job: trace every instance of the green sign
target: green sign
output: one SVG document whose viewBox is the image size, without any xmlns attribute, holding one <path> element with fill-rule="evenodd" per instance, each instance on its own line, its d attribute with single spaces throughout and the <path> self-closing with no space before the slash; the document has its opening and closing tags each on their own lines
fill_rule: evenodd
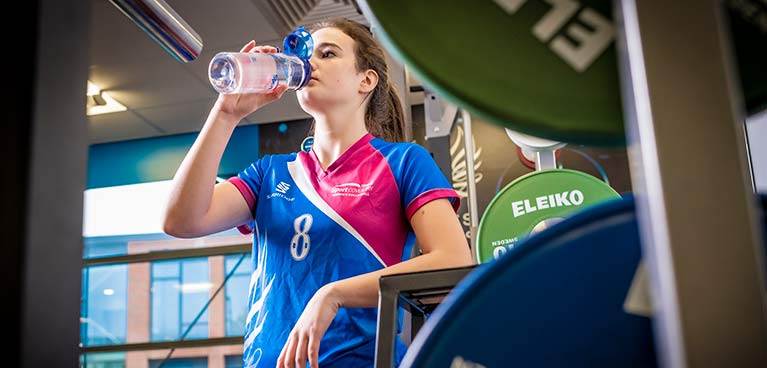
<svg viewBox="0 0 767 368">
<path fill-rule="evenodd" d="M 620 195 L 607 184 L 586 173 L 565 169 L 532 172 L 518 178 L 500 191 L 488 206 L 479 224 L 477 236 L 477 258 L 480 264 L 496 259 L 526 237 L 541 231 L 575 212 L 595 204 L 608 200 L 620 198 Z"/>
</svg>

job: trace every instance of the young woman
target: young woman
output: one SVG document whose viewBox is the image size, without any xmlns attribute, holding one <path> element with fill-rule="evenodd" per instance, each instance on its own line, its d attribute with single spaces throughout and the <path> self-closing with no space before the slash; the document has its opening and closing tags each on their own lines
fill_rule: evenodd
<svg viewBox="0 0 767 368">
<path fill-rule="evenodd" d="M 427 151 L 415 144 L 403 142 L 403 116 L 396 92 L 390 83 L 383 51 L 365 27 L 342 18 L 311 27 L 315 48 L 311 59 L 312 81 L 297 93 L 301 107 L 315 119 L 312 151 L 262 157 L 235 177 L 214 185 L 219 162 L 233 130 L 241 119 L 283 95 L 284 87 L 268 94 L 220 95 L 198 138 L 176 174 L 164 224 L 165 233 L 179 237 L 198 237 L 235 227 L 244 232 L 254 232 L 253 264 L 244 347 L 244 367 L 304 367 L 308 361 L 312 367 L 373 367 L 379 279 L 381 275 L 469 265 L 471 261 L 468 246 L 455 213 L 460 200 Z M 278 49 L 249 42 L 241 52 L 275 53 Z M 423 255 L 408 260 L 416 236 Z M 401 358 L 405 346 L 398 343 L 397 360 Z"/>
</svg>

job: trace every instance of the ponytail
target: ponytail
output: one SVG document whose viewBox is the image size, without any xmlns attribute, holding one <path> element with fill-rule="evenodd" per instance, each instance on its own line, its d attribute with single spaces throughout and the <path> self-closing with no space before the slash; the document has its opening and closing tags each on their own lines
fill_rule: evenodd
<svg viewBox="0 0 767 368">
<path fill-rule="evenodd" d="M 373 135 L 389 142 L 401 142 L 405 140 L 405 131 L 403 109 L 396 89 L 390 82 L 387 76 L 383 78 L 379 75 L 379 84 L 373 91 L 367 107 L 365 118 L 366 129 Z"/>
</svg>

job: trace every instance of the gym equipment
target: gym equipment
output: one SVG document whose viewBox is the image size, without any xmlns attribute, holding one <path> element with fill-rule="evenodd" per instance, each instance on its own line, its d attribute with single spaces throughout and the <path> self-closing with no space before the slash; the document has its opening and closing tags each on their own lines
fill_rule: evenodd
<svg viewBox="0 0 767 368">
<path fill-rule="evenodd" d="M 558 150 L 566 146 L 566 143 L 548 140 L 514 131 L 505 127 L 506 134 L 519 148 L 524 159 L 534 163 L 534 169 L 538 171 L 549 169 L 553 169 L 557 167 L 556 160 L 556 154 Z M 523 164 L 527 164 L 525 161 Z"/>
<path fill-rule="evenodd" d="M 611 1 L 602 0 L 559 2 L 527 1 L 486 1 L 476 2 L 454 1 L 368 0 L 359 2 L 362 11 L 381 36 L 381 42 L 427 86 L 457 105 L 489 121 L 532 135 L 560 141 L 594 145 L 623 145 L 625 138 L 613 33 Z"/>
<path fill-rule="evenodd" d="M 201 38 L 192 27 L 188 24 L 163 0 L 109 0 L 116 7 L 177 60 L 183 62 L 190 62 L 196 60 L 202 50 L 203 42 Z"/>
<path fill-rule="evenodd" d="M 657 366 L 650 318 L 635 313 L 628 307 L 637 282 L 641 251 L 633 197 L 628 195 L 620 200 L 605 202 L 573 216 L 535 237 L 530 238 L 495 262 L 481 265 L 460 281 L 425 323 L 411 345 L 400 367 L 500 367 L 517 366 L 556 367 L 652 367 Z M 759 194 L 757 199 L 763 229 L 767 230 L 767 194 Z M 767 238 L 764 238 L 762 250 L 767 251 Z"/>
<path fill-rule="evenodd" d="M 650 318 L 625 312 L 624 305 L 640 261 L 641 253 L 633 200 L 630 196 L 621 200 L 602 203 L 576 215 L 531 238 L 495 262 L 481 265 L 459 283 L 425 323 L 409 348 L 400 367 L 596 367 L 654 367 L 656 363 Z"/>
<path fill-rule="evenodd" d="M 376 336 L 375 368 L 387 368 L 392 367 L 394 360 L 394 343 L 398 330 L 398 306 L 402 306 L 404 310 L 412 316 L 410 326 L 409 337 L 415 336 L 422 326 L 424 321 L 444 299 L 458 282 L 459 282 L 478 266 L 474 265 L 465 267 L 414 272 L 381 276 L 379 282 L 379 289 L 378 316 Z M 407 326 L 403 325 L 403 334 Z"/>
<path fill-rule="evenodd" d="M 625 143 L 625 135 L 616 54 L 612 2 L 605 0 L 554 1 L 504 0 L 474 2 L 455 1 L 359 0 L 360 8 L 373 27 L 378 30 L 384 45 L 424 83 L 459 106 L 491 122 L 529 134 L 556 140 L 589 145 L 620 145 Z M 767 6 L 760 0 L 725 1 L 742 89 L 747 110 L 751 113 L 767 108 L 767 54 L 763 50 L 767 40 Z"/>
<path fill-rule="evenodd" d="M 568 169 L 558 169 L 554 170 L 537 171 L 518 178 L 501 190 L 488 206 L 483 215 L 478 228 L 476 251 L 478 261 L 484 263 L 498 258 L 527 237 L 547 228 L 578 211 L 607 200 L 619 199 L 620 195 L 608 185 L 588 174 Z"/>
</svg>

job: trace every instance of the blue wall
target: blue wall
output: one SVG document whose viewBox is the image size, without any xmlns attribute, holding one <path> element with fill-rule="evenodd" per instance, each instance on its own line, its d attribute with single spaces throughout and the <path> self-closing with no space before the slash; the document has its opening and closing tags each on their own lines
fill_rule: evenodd
<svg viewBox="0 0 767 368">
<path fill-rule="evenodd" d="M 91 145 L 89 151 L 87 189 L 133 184 L 172 179 L 181 162 L 197 137 L 198 133 L 186 134 Z M 234 175 L 248 166 L 259 158 L 259 128 L 256 124 L 236 128 L 223 156 L 219 169 L 218 176 L 225 178 Z"/>
</svg>

